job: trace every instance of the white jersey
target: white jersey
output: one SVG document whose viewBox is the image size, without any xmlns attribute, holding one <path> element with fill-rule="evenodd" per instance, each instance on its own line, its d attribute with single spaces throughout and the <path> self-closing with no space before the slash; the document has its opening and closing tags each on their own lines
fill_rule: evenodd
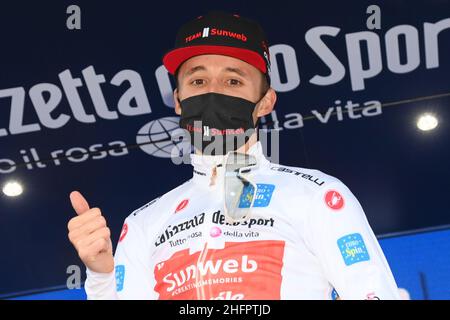
<svg viewBox="0 0 450 320">
<path fill-rule="evenodd" d="M 126 219 L 115 254 L 115 271 L 110 274 L 100 274 L 87 270 L 88 277 L 84 286 L 89 299 L 300 299 L 332 299 L 336 293 L 343 299 L 400 299 L 398 289 L 385 257 L 358 201 L 352 193 L 340 180 L 317 170 L 283 166 L 269 162 L 263 155 L 261 146 L 258 142 L 249 150 L 258 160 L 258 166 L 248 174 L 257 187 L 250 220 L 233 225 L 226 223 L 223 211 L 223 167 L 215 166 L 220 156 L 212 157 L 192 156 L 194 171 L 192 179 L 135 211 Z M 245 207 L 247 200 L 244 194 L 239 205 Z"/>
</svg>

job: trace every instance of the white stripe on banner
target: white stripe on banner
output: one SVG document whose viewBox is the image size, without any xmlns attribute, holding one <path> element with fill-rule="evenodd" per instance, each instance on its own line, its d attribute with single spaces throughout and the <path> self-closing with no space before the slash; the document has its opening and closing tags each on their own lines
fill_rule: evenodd
<svg viewBox="0 0 450 320">
<path fill-rule="evenodd" d="M 208 37 L 209 33 L 209 27 L 205 28 L 204 27 L 202 37 Z"/>
</svg>

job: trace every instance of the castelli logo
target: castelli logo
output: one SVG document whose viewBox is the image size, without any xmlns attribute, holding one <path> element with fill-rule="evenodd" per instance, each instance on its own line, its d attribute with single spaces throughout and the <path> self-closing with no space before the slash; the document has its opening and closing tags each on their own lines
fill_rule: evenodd
<svg viewBox="0 0 450 320">
<path fill-rule="evenodd" d="M 187 207 L 189 200 L 187 199 L 185 199 L 181 201 L 176 208 L 175 213 L 176 213 L 182 210 Z"/>
<path fill-rule="evenodd" d="M 124 239 L 127 234 L 128 230 L 128 226 L 126 222 L 123 226 L 123 228 L 122 228 L 120 236 L 119 241 L 120 242 Z"/>
<path fill-rule="evenodd" d="M 340 193 L 334 190 L 331 190 L 327 192 L 325 196 L 325 201 L 328 207 L 334 210 L 338 210 L 341 209 L 344 205 L 344 199 Z"/>
</svg>

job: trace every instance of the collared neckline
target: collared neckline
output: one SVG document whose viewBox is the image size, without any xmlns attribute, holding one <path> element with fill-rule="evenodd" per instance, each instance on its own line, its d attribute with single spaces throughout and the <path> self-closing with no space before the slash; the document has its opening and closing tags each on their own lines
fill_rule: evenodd
<svg viewBox="0 0 450 320">
<path fill-rule="evenodd" d="M 225 155 L 206 156 L 207 155 L 190 154 L 191 162 L 192 167 L 193 165 L 193 182 L 206 186 L 216 186 L 218 181 L 223 178 L 224 169 L 223 164 L 226 157 Z M 254 170 L 258 170 L 262 166 L 271 162 L 267 159 L 264 155 L 261 143 L 258 141 L 252 146 L 251 146 L 247 153 L 256 157 L 257 165 Z"/>
</svg>

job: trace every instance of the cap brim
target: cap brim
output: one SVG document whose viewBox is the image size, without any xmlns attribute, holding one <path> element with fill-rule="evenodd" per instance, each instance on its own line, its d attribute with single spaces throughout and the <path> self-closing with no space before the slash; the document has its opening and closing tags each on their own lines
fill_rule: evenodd
<svg viewBox="0 0 450 320">
<path fill-rule="evenodd" d="M 205 54 L 214 54 L 230 56 L 246 62 L 252 65 L 265 74 L 267 71 L 264 59 L 257 53 L 251 50 L 234 47 L 226 46 L 203 45 L 193 46 L 174 49 L 163 56 L 163 64 L 172 76 L 180 65 L 187 60 L 192 57 Z"/>
</svg>

